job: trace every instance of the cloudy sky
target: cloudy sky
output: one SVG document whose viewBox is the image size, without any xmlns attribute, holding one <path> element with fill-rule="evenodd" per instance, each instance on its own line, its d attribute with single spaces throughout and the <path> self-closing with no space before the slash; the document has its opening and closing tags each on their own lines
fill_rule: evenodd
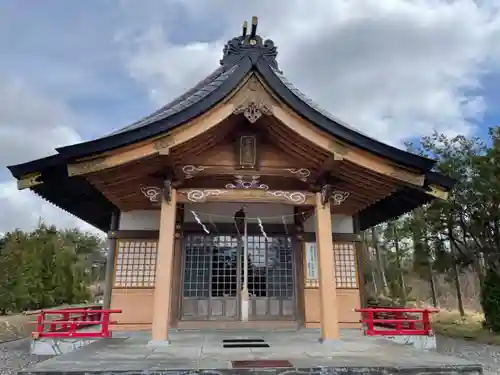
<svg viewBox="0 0 500 375">
<path fill-rule="evenodd" d="M 131 123 L 181 93 L 216 68 L 225 41 L 240 33 L 242 21 L 259 16 L 259 35 L 274 40 L 278 47 L 280 67 L 291 81 L 310 97 L 341 119 L 378 139 L 397 145 L 435 130 L 452 134 L 473 134 L 484 136 L 488 126 L 498 125 L 500 90 L 500 6 L 496 0 L 414 0 L 294 0 L 282 1 L 257 0 L 245 1 L 223 0 L 93 0 L 79 1 L 57 0 L 1 0 L 0 9 L 0 166 L 6 166 L 49 155 L 56 147 L 94 138 Z M 0 169 L 0 232 L 33 226 L 41 216 L 48 222 L 64 226 L 89 227 L 26 191 L 19 192 L 5 167 Z"/>
</svg>

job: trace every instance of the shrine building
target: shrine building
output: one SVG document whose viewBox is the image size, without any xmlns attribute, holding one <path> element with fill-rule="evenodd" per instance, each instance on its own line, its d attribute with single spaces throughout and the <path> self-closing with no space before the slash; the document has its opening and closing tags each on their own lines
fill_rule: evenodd
<svg viewBox="0 0 500 375">
<path fill-rule="evenodd" d="M 187 92 L 155 112 L 130 125 L 97 139 L 58 148 L 55 155 L 8 167 L 22 189 L 30 189 L 42 198 L 108 234 L 110 244 L 106 274 L 105 307 L 122 308 L 115 330 L 151 330 L 154 341 L 168 341 L 168 328 L 188 329 L 275 328 L 321 328 L 321 340 L 339 338 L 339 328 L 359 328 L 359 314 L 354 311 L 363 301 L 362 253 L 359 232 L 399 216 L 435 199 L 446 199 L 454 183 L 450 178 L 432 171 L 435 161 L 384 144 L 345 124 L 317 106 L 286 79 L 279 67 L 275 43 L 257 36 L 257 19 L 253 18 L 250 27 L 244 26 L 241 35 L 228 41 L 217 69 Z"/>
</svg>

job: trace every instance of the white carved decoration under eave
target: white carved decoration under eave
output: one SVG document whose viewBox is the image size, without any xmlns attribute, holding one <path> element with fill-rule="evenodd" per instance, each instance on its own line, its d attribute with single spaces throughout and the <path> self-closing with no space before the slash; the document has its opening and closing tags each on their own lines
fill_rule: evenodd
<svg viewBox="0 0 500 375">
<path fill-rule="evenodd" d="M 260 184 L 260 179 L 259 181 L 260 176 L 254 176 L 248 177 L 241 175 L 235 175 L 235 182 L 226 184 L 225 187 L 227 189 L 263 189 L 267 190 L 269 187 L 265 184 Z"/>
<path fill-rule="evenodd" d="M 192 202 L 197 202 L 204 201 L 207 197 L 212 196 L 218 196 L 224 194 L 228 192 L 228 190 L 212 189 L 203 189 L 199 190 L 190 190 L 187 194 L 187 199 Z"/>
<path fill-rule="evenodd" d="M 157 187 L 149 186 L 151 187 L 144 187 L 140 188 L 140 190 L 144 196 L 154 203 L 160 202 L 160 198 L 163 190 L 161 188 Z"/>
<path fill-rule="evenodd" d="M 205 170 L 206 167 L 202 166 L 188 165 L 186 165 L 182 167 L 182 171 L 184 174 L 186 179 L 190 179 L 192 178 L 198 173 L 204 170 Z"/>
<path fill-rule="evenodd" d="M 331 195 L 332 203 L 334 205 L 340 205 L 348 198 L 350 194 L 349 192 L 341 191 L 333 191 Z"/>
<path fill-rule="evenodd" d="M 305 168 L 295 169 L 297 168 L 287 168 L 289 169 L 285 169 L 288 171 L 304 182 L 307 182 L 308 177 L 311 175 L 311 171 Z"/>
<path fill-rule="evenodd" d="M 307 198 L 305 194 L 301 192 L 295 192 L 276 190 L 277 191 L 269 190 L 265 192 L 267 194 L 274 197 L 279 198 L 284 198 L 292 202 L 297 204 L 301 204 L 305 202 Z"/>
</svg>

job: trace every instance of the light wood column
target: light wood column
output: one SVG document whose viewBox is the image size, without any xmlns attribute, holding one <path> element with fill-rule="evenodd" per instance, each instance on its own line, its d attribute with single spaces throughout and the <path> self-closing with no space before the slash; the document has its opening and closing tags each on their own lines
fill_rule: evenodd
<svg viewBox="0 0 500 375">
<path fill-rule="evenodd" d="M 171 288 L 173 269 L 175 238 L 176 208 L 177 197 L 176 190 L 172 188 L 171 193 L 171 198 L 169 202 L 162 196 L 159 238 L 157 254 L 157 260 L 155 286 L 154 297 L 152 332 L 152 339 L 153 343 L 163 344 L 168 344 L 168 330 L 170 317 L 171 303 Z"/>
<path fill-rule="evenodd" d="M 321 193 L 316 193 L 315 199 L 316 235 L 319 275 L 320 305 L 321 342 L 339 339 L 338 309 L 337 302 L 337 296 L 335 278 L 335 269 L 332 234 L 332 222 L 329 199 L 323 202 Z"/>
</svg>

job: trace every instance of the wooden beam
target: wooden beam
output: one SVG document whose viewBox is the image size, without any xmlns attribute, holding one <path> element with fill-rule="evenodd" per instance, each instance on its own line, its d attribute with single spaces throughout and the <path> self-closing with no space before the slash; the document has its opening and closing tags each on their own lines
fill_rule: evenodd
<svg viewBox="0 0 500 375">
<path fill-rule="evenodd" d="M 42 184 L 43 182 L 41 179 L 41 174 L 39 173 L 32 173 L 21 177 L 17 182 L 17 188 L 20 190 L 33 187 Z"/>
<path fill-rule="evenodd" d="M 84 175 L 125 164 L 158 154 L 163 155 L 168 155 L 171 148 L 182 144 L 210 130 L 229 117 L 234 112 L 234 105 L 229 103 L 223 103 L 189 123 L 177 128 L 163 136 L 132 147 L 125 147 L 112 153 L 105 155 L 100 155 L 89 160 L 83 160 L 67 165 L 68 176 Z"/>
<path fill-rule="evenodd" d="M 257 169 L 236 169 L 234 165 L 180 165 L 176 167 L 177 176 L 189 179 L 195 177 L 220 175 L 221 176 L 233 176 L 238 175 L 250 177 L 258 175 L 259 176 L 287 177 L 301 179 L 307 179 L 312 174 L 311 170 L 305 167 L 299 166 L 295 168 L 273 167 L 266 167 L 262 166 Z"/>
<path fill-rule="evenodd" d="M 318 175 L 321 175 L 327 172 L 335 172 L 335 167 L 339 165 L 343 158 L 340 154 L 336 154 L 334 153 L 329 156 L 323 163 L 319 168 Z"/>
<path fill-rule="evenodd" d="M 289 191 L 277 190 L 255 189 L 204 189 L 177 189 L 178 199 L 178 203 L 202 203 L 211 201 L 218 202 L 241 202 L 264 203 L 278 203 L 296 205 L 314 205 L 315 201 L 314 193 L 306 191 Z"/>
<path fill-rule="evenodd" d="M 426 193 L 436 198 L 443 200 L 448 200 L 449 196 L 449 192 L 439 187 L 434 185 L 430 185 L 429 188 L 431 190 Z"/>
<path fill-rule="evenodd" d="M 347 160 L 368 169 L 415 186 L 423 186 L 425 180 L 425 176 L 419 173 L 406 170 L 380 158 L 372 156 L 336 141 L 332 137 L 322 133 L 315 129 L 303 119 L 294 114 L 283 106 L 279 105 L 272 105 L 271 108 L 273 115 L 284 124 L 319 147 L 331 153 L 334 157 Z"/>
</svg>

